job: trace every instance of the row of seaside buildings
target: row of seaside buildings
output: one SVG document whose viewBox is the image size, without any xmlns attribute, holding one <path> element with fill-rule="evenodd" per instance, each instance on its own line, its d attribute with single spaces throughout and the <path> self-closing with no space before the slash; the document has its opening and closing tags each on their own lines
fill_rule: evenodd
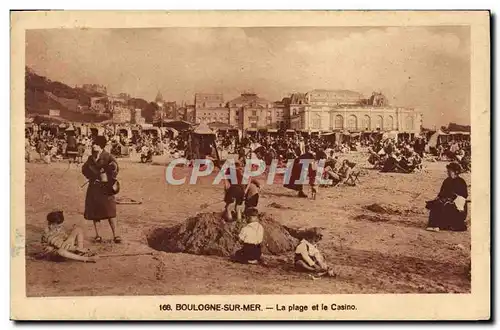
<svg viewBox="0 0 500 330">
<path fill-rule="evenodd" d="M 342 131 L 356 132 L 371 131 L 394 131 L 410 133 L 419 133 L 422 123 L 422 113 L 416 109 L 391 106 L 383 94 L 374 92 L 369 98 L 364 98 L 362 94 L 354 91 L 344 90 L 330 90 L 317 89 L 304 93 L 294 93 L 280 101 L 274 102 L 265 99 L 254 93 L 243 93 L 238 97 L 228 101 L 224 100 L 223 94 L 215 93 L 195 93 L 194 104 L 180 104 L 164 101 L 160 92 L 154 101 L 156 105 L 153 120 L 171 119 L 188 121 L 195 123 L 216 123 L 230 127 L 248 131 L 264 129 L 290 129 L 313 132 Z M 128 104 L 129 95 L 123 93 L 116 96 L 103 96 L 91 98 L 89 111 L 100 113 L 107 112 L 111 114 L 113 122 L 119 123 L 130 122 L 139 124 L 146 122 L 139 109 L 132 109 Z M 98 85 L 84 85 L 83 88 L 93 91 L 99 89 L 99 93 L 106 94 L 105 87 Z"/>
<path fill-rule="evenodd" d="M 369 131 L 395 131 L 411 133 L 419 133 L 422 123 L 422 113 L 412 108 L 407 108 L 390 106 L 386 97 L 380 93 L 374 93 L 368 98 L 357 92 L 346 90 L 323 90 L 318 89 L 303 93 L 295 93 L 277 102 L 272 102 L 260 97 L 254 93 L 244 93 L 232 100 L 224 103 L 223 94 L 208 94 L 200 93 L 195 95 L 194 108 L 194 121 L 198 123 L 207 123 L 220 122 L 242 130 L 277 129 L 290 129 L 313 132 L 342 131 L 358 132 Z"/>
</svg>

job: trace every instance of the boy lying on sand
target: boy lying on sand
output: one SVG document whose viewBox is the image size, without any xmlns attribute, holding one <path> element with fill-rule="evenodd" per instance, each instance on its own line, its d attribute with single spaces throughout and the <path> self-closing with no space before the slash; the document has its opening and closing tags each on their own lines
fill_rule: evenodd
<svg viewBox="0 0 500 330">
<path fill-rule="evenodd" d="M 99 257 L 91 255 L 89 250 L 83 248 L 83 240 L 84 238 L 82 229 L 74 226 L 69 234 L 65 231 L 62 224 L 64 221 L 64 216 L 62 211 L 55 211 L 49 213 L 47 216 L 48 227 L 47 228 L 42 236 L 42 242 L 44 249 L 44 255 L 51 260 L 55 260 L 68 259 L 85 262 L 96 262 Z"/>
</svg>

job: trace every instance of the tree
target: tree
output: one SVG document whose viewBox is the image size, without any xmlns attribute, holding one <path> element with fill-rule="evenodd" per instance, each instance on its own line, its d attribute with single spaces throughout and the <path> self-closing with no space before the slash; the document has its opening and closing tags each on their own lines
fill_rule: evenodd
<svg viewBox="0 0 500 330">
<path fill-rule="evenodd" d="M 144 117 L 146 122 L 151 123 L 153 122 L 153 119 L 155 114 L 158 110 L 159 109 L 158 105 L 154 102 L 150 102 L 144 110 L 143 108 L 141 113 L 143 117 Z"/>
</svg>

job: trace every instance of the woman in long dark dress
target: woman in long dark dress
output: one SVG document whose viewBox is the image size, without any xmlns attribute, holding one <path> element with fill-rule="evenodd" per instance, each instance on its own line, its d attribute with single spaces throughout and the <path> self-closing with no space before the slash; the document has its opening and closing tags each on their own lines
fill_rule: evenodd
<svg viewBox="0 0 500 330">
<path fill-rule="evenodd" d="M 117 234 L 116 209 L 116 204 L 113 190 L 119 169 L 116 161 L 114 157 L 104 150 L 106 143 L 106 138 L 103 136 L 97 136 L 92 145 L 92 153 L 82 167 L 82 173 L 89 181 L 86 195 L 85 204 L 84 218 L 93 221 L 96 235 L 95 240 L 97 242 L 103 241 L 99 234 L 97 224 L 102 220 L 108 220 L 110 226 L 113 234 L 115 243 L 121 243 L 122 239 Z"/>
<path fill-rule="evenodd" d="M 308 166 L 308 177 L 312 176 L 312 164 L 315 158 L 308 148 L 304 154 L 295 159 L 293 164 L 288 182 L 285 182 L 284 187 L 298 192 L 298 197 L 305 198 L 309 197 L 305 194 L 303 186 L 305 182 L 301 182 L 302 171 L 305 171 L 302 166 Z"/>
<path fill-rule="evenodd" d="M 427 202 L 427 207 L 430 211 L 427 230 L 434 231 L 444 230 L 463 231 L 467 230 L 466 220 L 467 212 L 467 207 L 466 200 L 468 196 L 467 185 L 464 179 L 459 176 L 461 169 L 457 163 L 451 163 L 447 165 L 448 177 L 444 180 L 439 193 L 435 200 Z"/>
</svg>

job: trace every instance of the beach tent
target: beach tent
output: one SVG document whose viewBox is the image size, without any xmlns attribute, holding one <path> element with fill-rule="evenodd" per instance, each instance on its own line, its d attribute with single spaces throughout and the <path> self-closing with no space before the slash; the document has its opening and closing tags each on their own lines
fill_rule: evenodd
<svg viewBox="0 0 500 330">
<path fill-rule="evenodd" d="M 205 124 L 201 123 L 189 134 L 188 145 L 188 156 L 192 159 L 204 159 L 208 156 L 218 161 L 220 160 L 219 154 L 215 143 L 216 137 L 215 133 Z"/>
<path fill-rule="evenodd" d="M 320 137 L 330 142 L 331 143 L 335 143 L 336 139 L 336 134 L 333 132 L 323 132 Z"/>
<path fill-rule="evenodd" d="M 443 136 L 447 136 L 447 134 L 442 131 L 440 129 L 434 133 L 429 139 L 428 144 L 429 147 L 436 148 L 440 140 L 439 138 Z"/>
<path fill-rule="evenodd" d="M 451 131 L 447 133 L 451 138 L 452 140 L 459 141 L 463 141 L 465 140 L 470 141 L 470 132 L 455 131 Z"/>
<path fill-rule="evenodd" d="M 167 136 L 171 138 L 175 138 L 179 135 L 179 131 L 174 128 L 170 127 L 163 127 L 159 129 L 161 129 L 162 133 L 163 136 Z"/>
<path fill-rule="evenodd" d="M 396 131 L 387 131 L 389 132 L 384 132 L 382 135 L 382 140 L 391 139 L 397 140 L 398 136 L 398 132 Z"/>
<path fill-rule="evenodd" d="M 142 131 L 143 133 L 150 134 L 161 139 L 162 137 L 162 133 L 160 129 L 161 128 L 150 126 L 151 127 L 147 127 L 143 126 Z"/>
<path fill-rule="evenodd" d="M 132 131 L 130 127 L 126 126 L 121 126 L 116 129 L 116 133 L 123 135 L 127 138 L 131 138 L 132 136 Z"/>
</svg>

